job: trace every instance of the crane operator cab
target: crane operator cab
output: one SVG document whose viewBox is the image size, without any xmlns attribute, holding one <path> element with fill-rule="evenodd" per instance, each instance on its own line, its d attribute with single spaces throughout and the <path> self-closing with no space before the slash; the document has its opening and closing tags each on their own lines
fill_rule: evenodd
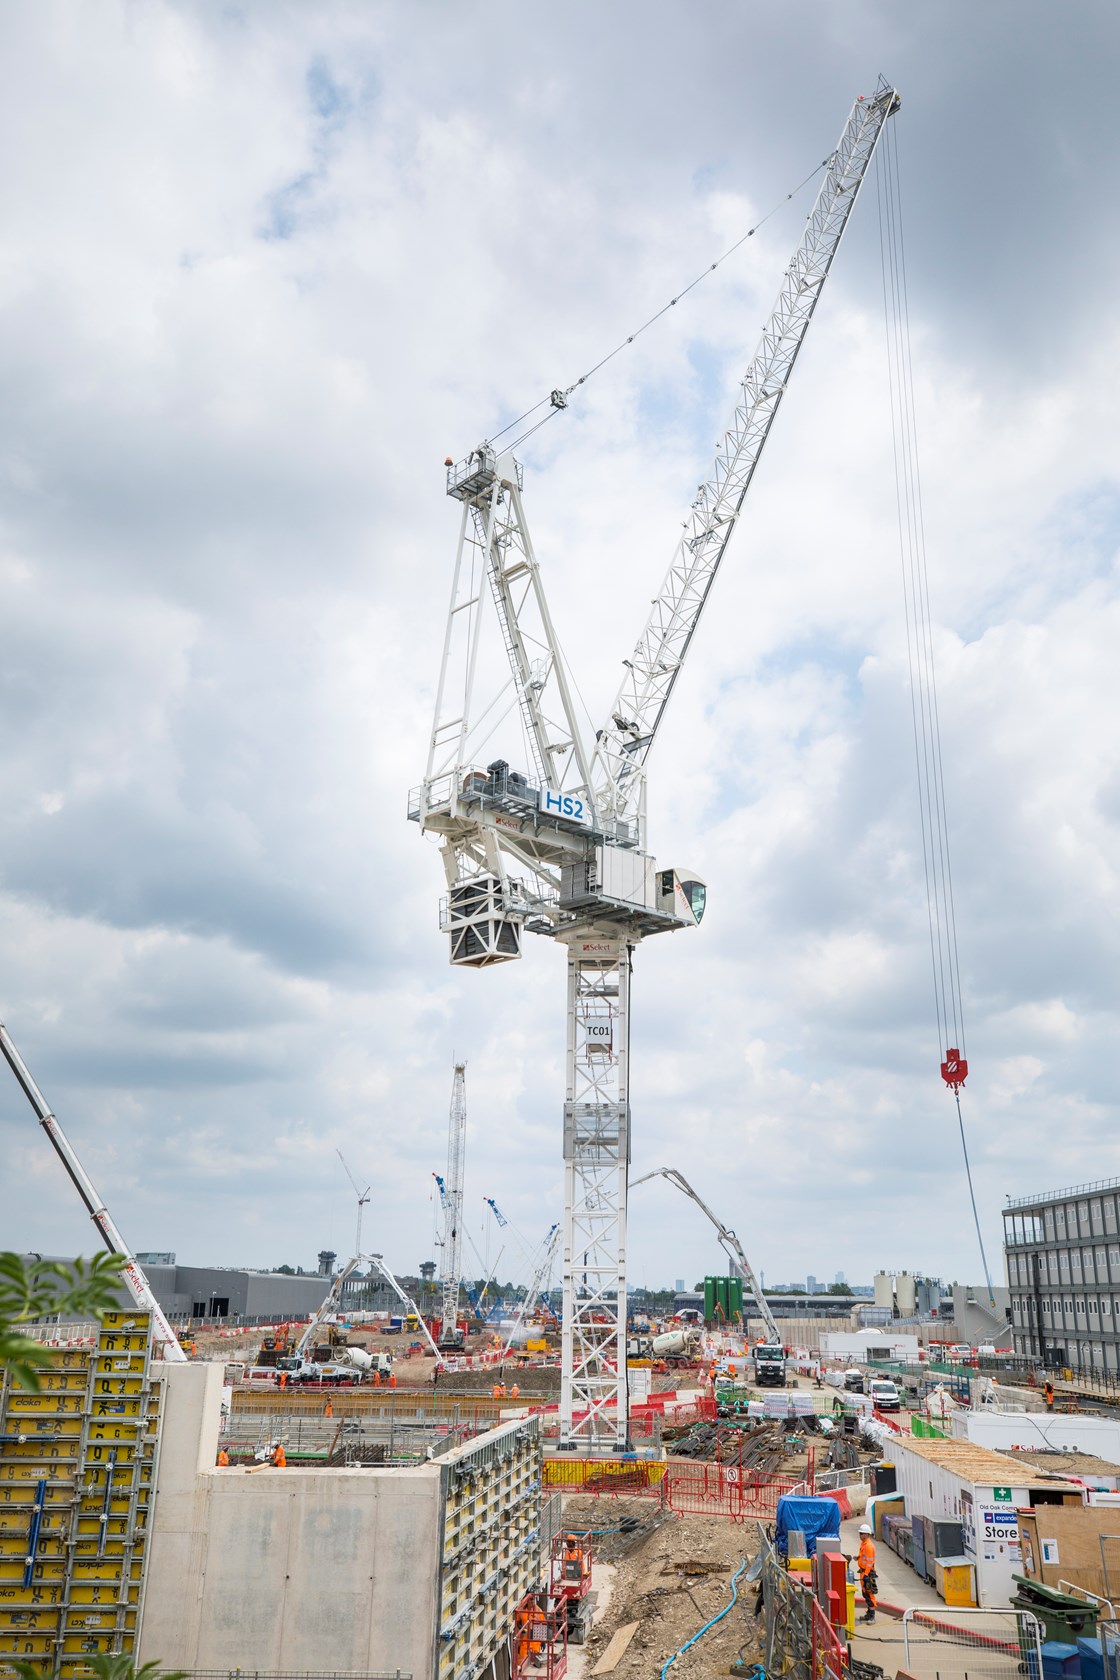
<svg viewBox="0 0 1120 1680">
<path fill-rule="evenodd" d="M 682 869 L 666 869 L 657 871 L 656 880 L 658 909 L 676 916 L 682 922 L 688 925 L 699 925 L 705 913 L 707 889 L 706 884 L 694 871 Z"/>
</svg>

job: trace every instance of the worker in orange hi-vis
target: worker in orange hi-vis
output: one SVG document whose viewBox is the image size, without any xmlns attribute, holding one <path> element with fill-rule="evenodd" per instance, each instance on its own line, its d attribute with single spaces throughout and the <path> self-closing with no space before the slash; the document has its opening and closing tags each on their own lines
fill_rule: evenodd
<svg viewBox="0 0 1120 1680">
<path fill-rule="evenodd" d="M 229 1466 L 230 1460 L 228 1452 L 223 1446 L 219 1451 L 217 1458 L 217 1464 L 220 1468 Z"/>
<path fill-rule="evenodd" d="M 500 1398 L 501 1391 L 499 1386 L 496 1382 L 492 1387 L 492 1398 L 496 1400 Z"/>
<path fill-rule="evenodd" d="M 329 1396 L 325 1403 L 323 1415 L 327 1419 L 333 1418 L 333 1406 L 331 1398 Z"/>
<path fill-rule="evenodd" d="M 281 1468 L 286 1467 L 286 1453 L 283 1444 L 277 1443 L 272 1453 L 271 1462 L 274 1467 Z"/>
<path fill-rule="evenodd" d="M 866 1623 L 873 1623 L 876 1618 L 876 1609 L 878 1584 L 875 1567 L 876 1559 L 876 1551 L 872 1530 L 869 1524 L 865 1523 L 859 1529 L 860 1541 L 857 1564 L 866 1611 L 860 1621 Z"/>
<path fill-rule="evenodd" d="M 391 1389 L 396 1389 L 397 1385 L 397 1378 L 395 1373 L 390 1373 L 389 1378 L 389 1385 Z"/>
<path fill-rule="evenodd" d="M 520 1390 L 518 1385 L 515 1382 L 510 1389 L 510 1398 L 517 1400 L 520 1396 Z"/>
</svg>

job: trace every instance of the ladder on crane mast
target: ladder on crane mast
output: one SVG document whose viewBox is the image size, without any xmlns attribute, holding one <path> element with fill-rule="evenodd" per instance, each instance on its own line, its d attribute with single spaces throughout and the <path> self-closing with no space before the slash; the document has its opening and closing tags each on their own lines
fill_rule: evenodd
<svg viewBox="0 0 1120 1680">
<path fill-rule="evenodd" d="M 710 472 L 698 490 L 673 559 L 592 750 L 584 744 L 522 503 L 523 471 L 513 454 L 484 441 L 462 461 L 447 460 L 446 491 L 462 508 L 426 778 L 409 796 L 408 818 L 440 839 L 447 891 L 439 911 L 453 966 L 483 968 L 520 957 L 524 929 L 551 937 L 567 951 L 567 1044 L 563 1139 L 565 1178 L 560 1446 L 567 1451 L 613 1451 L 630 1446 L 626 1370 L 626 1234 L 630 1125 L 629 1087 L 630 981 L 633 953 L 644 937 L 700 923 L 707 889 L 695 872 L 660 866 L 647 849 L 645 767 L 858 194 L 886 123 L 900 104 L 895 88 L 882 81 L 874 94 L 853 105 L 750 365 Z M 495 693 L 478 696 L 483 597 L 490 594 L 508 667 Z M 511 681 L 528 767 L 479 758 L 506 710 Z"/>
</svg>

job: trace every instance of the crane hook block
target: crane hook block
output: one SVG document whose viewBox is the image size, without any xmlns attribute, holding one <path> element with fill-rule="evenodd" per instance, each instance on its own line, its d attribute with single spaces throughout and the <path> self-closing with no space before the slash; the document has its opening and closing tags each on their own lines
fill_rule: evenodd
<svg viewBox="0 0 1120 1680">
<path fill-rule="evenodd" d="M 959 1050 L 950 1047 L 946 1054 L 946 1059 L 940 1066 L 941 1075 L 946 1084 L 956 1093 L 963 1087 L 968 1074 L 968 1062 L 960 1056 Z"/>
</svg>

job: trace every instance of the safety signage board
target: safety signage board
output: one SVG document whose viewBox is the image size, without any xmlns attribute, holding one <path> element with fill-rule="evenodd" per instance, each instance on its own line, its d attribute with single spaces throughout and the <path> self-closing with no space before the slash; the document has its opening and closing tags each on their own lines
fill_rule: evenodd
<svg viewBox="0 0 1120 1680">
<path fill-rule="evenodd" d="M 87 1347 L 52 1350 L 40 1373 L 40 1390 L 34 1394 L 10 1386 L 0 1406 L 0 1660 L 23 1657 L 43 1666 L 44 1680 L 85 1680 L 91 1656 L 133 1651 L 137 1629 L 159 1425 L 159 1392 L 150 1379 L 151 1325 L 147 1313 L 129 1309 L 105 1314 L 95 1343 Z"/>
</svg>

